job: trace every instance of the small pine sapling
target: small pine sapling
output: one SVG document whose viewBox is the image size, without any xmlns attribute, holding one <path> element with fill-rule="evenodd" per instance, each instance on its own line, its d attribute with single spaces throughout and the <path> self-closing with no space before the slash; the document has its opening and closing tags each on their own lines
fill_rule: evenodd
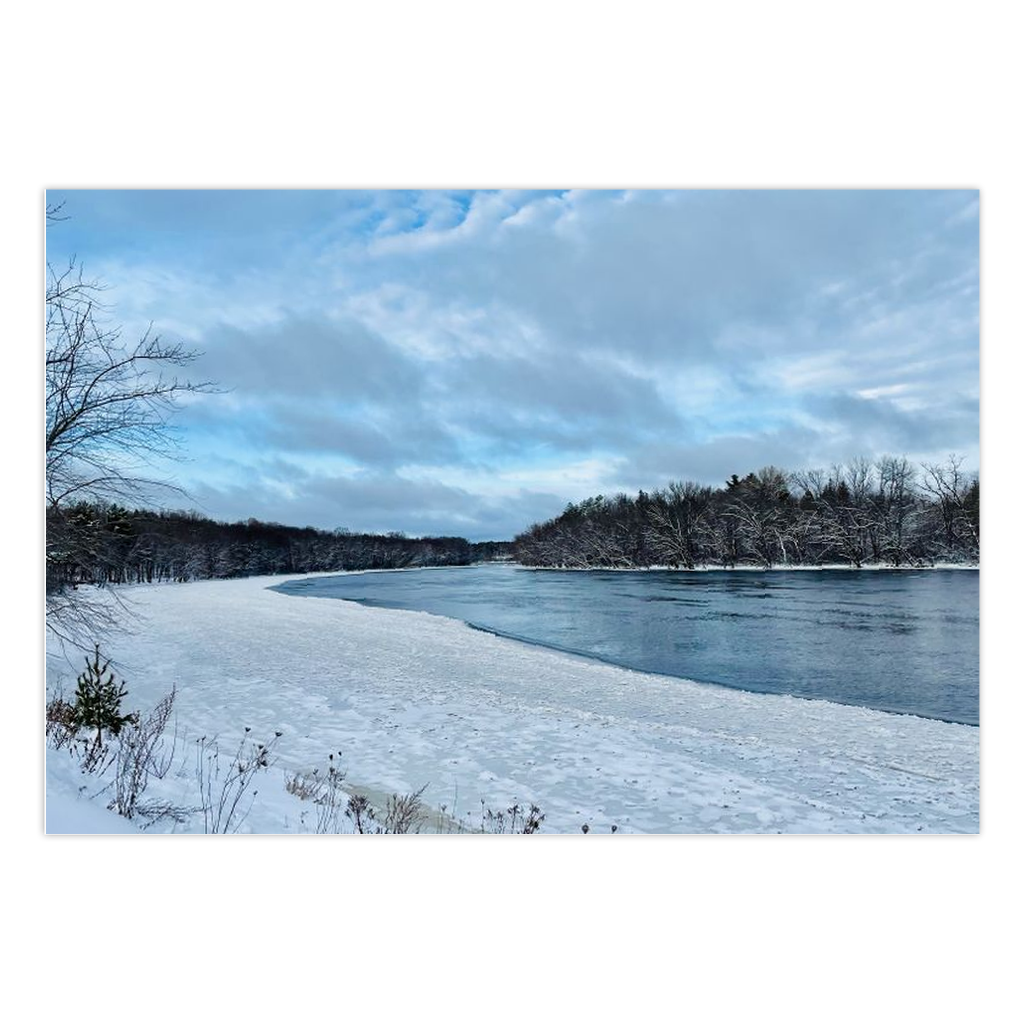
<svg viewBox="0 0 1024 1024">
<path fill-rule="evenodd" d="M 102 748 L 104 730 L 115 737 L 126 726 L 137 722 L 136 713 L 122 714 L 121 705 L 128 692 L 123 681 L 119 685 L 115 680 L 113 672 L 109 670 L 109 660 L 102 662 L 97 644 L 92 661 L 87 658 L 86 669 L 78 678 L 73 708 L 75 727 L 96 730 L 94 747 L 97 751 Z"/>
</svg>

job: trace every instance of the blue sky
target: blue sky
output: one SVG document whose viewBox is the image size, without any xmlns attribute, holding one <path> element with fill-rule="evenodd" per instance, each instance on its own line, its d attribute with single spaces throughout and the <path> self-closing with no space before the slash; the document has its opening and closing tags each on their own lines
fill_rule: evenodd
<svg viewBox="0 0 1024 1024">
<path fill-rule="evenodd" d="M 222 391 L 189 402 L 178 418 L 185 459 L 156 469 L 189 490 L 191 506 L 222 520 L 255 517 L 299 525 L 505 538 L 586 495 L 655 488 L 682 477 L 712 483 L 771 463 L 790 469 L 821 467 L 859 455 L 903 454 L 930 462 L 957 451 L 975 468 L 979 458 L 979 203 L 976 191 L 505 191 L 475 192 L 50 191 L 69 219 L 47 230 L 47 259 L 59 264 L 75 253 L 89 275 L 105 281 L 112 315 L 130 336 L 153 328 L 202 352 L 194 375 L 219 382 Z"/>
</svg>

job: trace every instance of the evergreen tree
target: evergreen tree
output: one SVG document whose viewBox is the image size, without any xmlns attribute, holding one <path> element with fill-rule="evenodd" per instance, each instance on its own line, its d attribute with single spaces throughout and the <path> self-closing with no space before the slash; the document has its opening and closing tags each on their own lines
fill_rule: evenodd
<svg viewBox="0 0 1024 1024">
<path fill-rule="evenodd" d="M 137 716 L 133 714 L 121 714 L 121 704 L 127 694 L 125 683 L 117 684 L 113 672 L 109 671 L 109 661 L 102 662 L 97 644 L 92 661 L 87 658 L 86 669 L 78 678 L 74 706 L 74 720 L 77 728 L 96 729 L 95 747 L 102 748 L 102 734 L 104 729 L 113 735 L 118 735 L 124 726 L 134 723 Z"/>
</svg>

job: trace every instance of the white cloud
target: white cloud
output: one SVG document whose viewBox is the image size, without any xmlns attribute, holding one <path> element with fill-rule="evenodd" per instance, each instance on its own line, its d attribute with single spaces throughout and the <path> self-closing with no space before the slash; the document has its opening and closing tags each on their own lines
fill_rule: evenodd
<svg viewBox="0 0 1024 1024">
<path fill-rule="evenodd" d="M 231 393 L 185 410 L 186 442 L 196 457 L 189 476 L 220 495 L 217 456 L 235 465 L 231 480 L 261 479 L 258 463 L 277 456 L 328 482 L 372 477 L 374 501 L 394 500 L 394 529 L 425 521 L 393 480 L 416 480 L 418 499 L 453 509 L 448 483 L 483 514 L 487 502 L 522 492 L 548 495 L 541 503 L 693 473 L 711 481 L 771 461 L 796 465 L 847 457 L 854 442 L 878 451 L 976 450 L 978 429 L 978 253 L 977 194 L 924 192 L 576 192 L 540 194 L 511 190 L 481 193 L 226 194 L 162 194 L 158 197 L 72 194 L 68 205 L 94 202 L 77 247 L 112 288 L 109 295 L 129 335 L 149 324 L 208 351 L 199 375 L 216 377 Z M 316 512 L 332 522 L 326 482 L 315 499 L 296 486 L 285 504 L 302 520 Z M 281 480 L 252 491 L 253 516 L 281 503 Z"/>
</svg>

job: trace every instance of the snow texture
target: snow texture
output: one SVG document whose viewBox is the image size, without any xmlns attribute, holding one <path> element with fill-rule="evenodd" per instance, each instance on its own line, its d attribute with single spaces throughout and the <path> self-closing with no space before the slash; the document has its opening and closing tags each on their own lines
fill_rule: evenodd
<svg viewBox="0 0 1024 1024">
<path fill-rule="evenodd" d="M 127 680 L 130 707 L 150 708 L 175 685 L 178 728 L 186 737 L 181 764 L 159 795 L 193 804 L 187 747 L 199 737 L 220 734 L 223 749 L 235 747 L 246 725 L 262 740 L 280 729 L 279 760 L 264 779 L 242 831 L 308 832 L 308 807 L 284 790 L 285 775 L 325 765 L 328 753 L 340 751 L 349 786 L 380 797 L 428 786 L 424 799 L 458 817 L 479 822 L 481 799 L 494 809 L 533 801 L 546 813 L 543 832 L 611 831 L 653 833 L 971 833 L 979 830 L 979 728 L 787 696 L 755 694 L 627 670 L 481 632 L 457 621 L 420 612 L 371 608 L 337 599 L 297 598 L 267 590 L 281 577 L 121 588 L 132 610 L 125 630 L 108 644 L 118 676 Z M 80 799 L 61 752 L 48 751 L 47 816 L 49 831 L 120 831 L 126 823 L 103 810 L 103 823 L 90 813 L 103 806 L 103 797 Z M 71 691 L 82 658 L 50 644 L 47 686 Z M 203 831 L 201 813 L 185 825 L 159 822 L 153 831 Z M 80 775 L 78 785 L 100 786 Z"/>
<path fill-rule="evenodd" d="M 45 825 L 47 834 L 104 834 L 137 833 L 137 828 L 132 822 L 106 810 L 104 801 L 90 798 L 91 778 L 80 773 L 77 762 L 65 751 L 47 750 Z"/>
</svg>

